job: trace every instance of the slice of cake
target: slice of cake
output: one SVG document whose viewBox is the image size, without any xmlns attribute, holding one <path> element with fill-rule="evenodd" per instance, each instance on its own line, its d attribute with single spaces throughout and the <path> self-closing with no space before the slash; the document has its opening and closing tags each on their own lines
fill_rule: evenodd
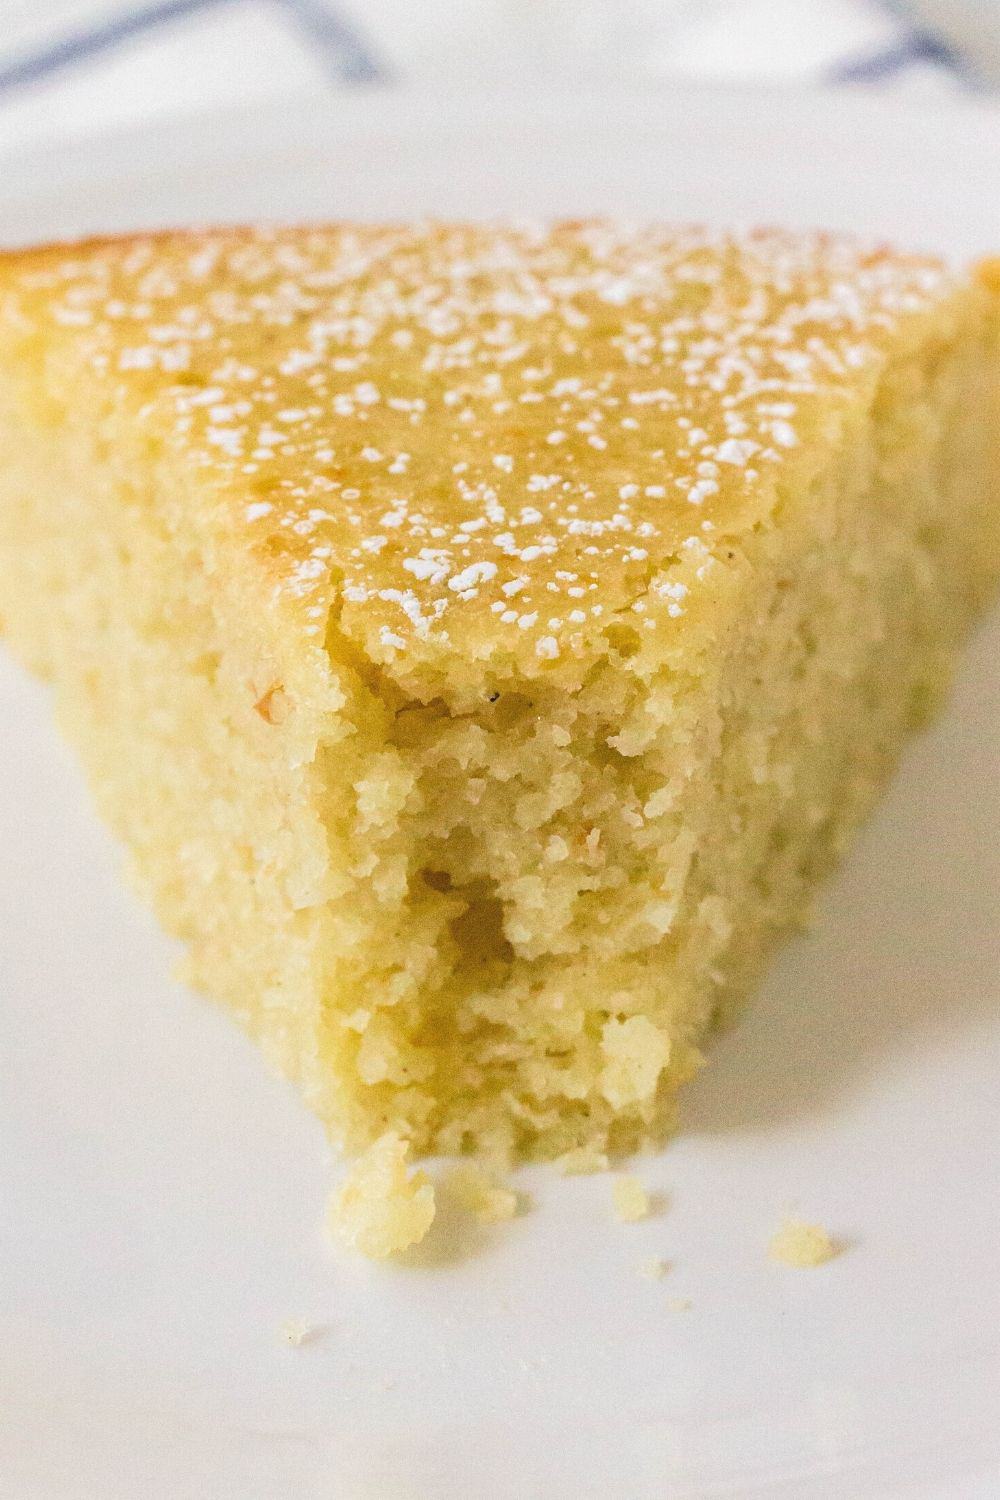
<svg viewBox="0 0 1000 1500">
<path fill-rule="evenodd" d="M 53 681 L 60 720 L 83 756 L 98 800 L 164 924 L 187 944 L 190 981 L 229 1006 L 350 1150 L 389 1134 L 422 1149 L 601 1156 L 663 1131 L 710 1023 L 742 993 L 868 808 L 910 729 L 939 697 L 956 645 L 1000 567 L 1000 276 L 953 276 L 940 263 L 827 237 L 582 223 L 552 227 L 354 227 L 155 235 L 0 256 L 0 615 L 13 650 Z"/>
</svg>

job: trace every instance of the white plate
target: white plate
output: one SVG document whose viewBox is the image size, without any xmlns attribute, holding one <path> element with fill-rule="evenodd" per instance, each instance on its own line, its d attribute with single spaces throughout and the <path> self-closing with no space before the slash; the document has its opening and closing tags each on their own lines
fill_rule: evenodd
<svg viewBox="0 0 1000 1500">
<path fill-rule="evenodd" d="M 450 1253 L 441 1243 L 416 1265 L 376 1269 L 327 1247 L 319 1223 L 332 1172 L 319 1128 L 224 1016 L 167 979 L 172 950 L 122 887 L 117 853 L 90 815 L 75 768 L 51 729 L 46 692 L 0 662 L 0 1495 L 17 1500 L 618 1500 L 737 1496 L 877 1500 L 887 1497 L 995 1497 L 1000 1491 L 1000 992 L 999 627 L 995 616 L 975 640 L 948 715 L 912 749 L 890 797 L 824 901 L 819 929 L 787 949 L 744 1025 L 724 1040 L 687 1100 L 687 1133 L 640 1170 L 670 1201 L 662 1214 L 634 1227 L 611 1220 L 609 1181 L 529 1174 L 537 1210 Z M 855 99 L 675 92 L 507 103 L 361 95 L 291 114 L 221 119 L 7 164 L 0 173 L 0 225 L 7 240 L 174 220 L 522 211 L 826 222 L 965 254 L 999 242 L 1000 116 L 970 108 L 931 115 Z M 790 1204 L 846 1237 L 848 1252 L 821 1270 L 797 1273 L 766 1261 L 766 1239 Z M 278 1327 L 303 1317 L 321 1330 L 299 1349 L 280 1346 Z M 673 1263 L 663 1282 L 642 1280 L 637 1266 L 654 1254 Z"/>
</svg>

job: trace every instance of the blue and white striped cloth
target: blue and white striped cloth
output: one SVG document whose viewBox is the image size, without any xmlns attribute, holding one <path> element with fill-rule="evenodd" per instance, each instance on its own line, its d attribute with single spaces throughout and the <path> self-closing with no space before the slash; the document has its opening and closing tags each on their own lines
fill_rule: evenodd
<svg viewBox="0 0 1000 1500">
<path fill-rule="evenodd" d="M 531 0 L 273 0 L 30 0 L 0 0 L 0 152 L 121 127 L 159 116 L 321 93 L 332 88 L 408 84 L 478 87 L 605 81 L 619 83 L 673 77 L 780 81 L 944 92 L 987 87 L 1000 51 L 1000 0 Z"/>
</svg>

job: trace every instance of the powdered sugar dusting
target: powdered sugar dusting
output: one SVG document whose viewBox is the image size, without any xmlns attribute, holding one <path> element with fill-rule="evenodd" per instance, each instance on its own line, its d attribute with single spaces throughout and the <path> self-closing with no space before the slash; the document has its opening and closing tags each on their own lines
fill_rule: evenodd
<svg viewBox="0 0 1000 1500">
<path fill-rule="evenodd" d="M 410 653 L 502 649 L 543 672 L 582 654 L 613 612 L 642 602 L 646 625 L 672 629 L 711 556 L 713 541 L 762 515 L 778 473 L 818 438 L 829 403 L 850 401 L 900 325 L 950 290 L 949 277 L 934 260 L 873 251 L 846 239 L 765 231 L 736 236 L 701 230 L 586 223 L 548 227 L 368 227 L 159 236 L 46 251 L 22 262 L 18 294 L 52 321 L 84 360 L 180 460 L 211 480 L 209 492 L 268 564 L 278 601 L 304 601 L 305 629 L 318 634 L 331 607 L 374 657 L 396 664 Z M 686 584 L 673 579 L 679 561 L 692 563 L 692 541 L 706 552 Z"/>
</svg>

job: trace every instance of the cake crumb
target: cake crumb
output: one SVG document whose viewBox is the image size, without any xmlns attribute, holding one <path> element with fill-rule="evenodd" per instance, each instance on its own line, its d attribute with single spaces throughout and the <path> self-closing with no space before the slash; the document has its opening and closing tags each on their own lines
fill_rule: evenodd
<svg viewBox="0 0 1000 1500">
<path fill-rule="evenodd" d="M 290 1347 L 297 1348 L 314 1336 L 317 1331 L 314 1325 L 303 1319 L 286 1319 L 279 1328 L 279 1339 Z"/>
<path fill-rule="evenodd" d="M 653 1256 L 643 1261 L 638 1268 L 640 1276 L 648 1280 L 659 1280 L 663 1278 L 669 1269 L 669 1263 L 662 1258 Z"/>
<path fill-rule="evenodd" d="M 435 1216 L 434 1188 L 424 1172 L 407 1173 L 409 1145 L 397 1132 L 387 1132 L 376 1140 L 357 1162 L 344 1184 L 332 1197 L 328 1213 L 328 1223 L 331 1231 L 353 1248 L 373 1259 L 386 1259 L 423 1240 Z"/>
<path fill-rule="evenodd" d="M 604 1025 L 601 1037 L 601 1050 L 604 1058 L 600 1086 L 603 1097 L 616 1109 L 647 1102 L 654 1097 L 660 1077 L 670 1060 L 671 1044 L 668 1035 L 643 1015 L 623 1019 L 611 1018 Z"/>
<path fill-rule="evenodd" d="M 769 1244 L 769 1255 L 771 1259 L 791 1267 L 806 1268 L 818 1266 L 830 1260 L 839 1253 L 840 1247 L 831 1237 L 827 1230 L 819 1225 L 809 1223 L 789 1216 L 773 1235 Z"/>
<path fill-rule="evenodd" d="M 498 1183 L 493 1176 L 474 1165 L 466 1164 L 455 1167 L 445 1178 L 444 1185 L 454 1200 L 481 1224 L 493 1224 L 508 1220 L 516 1216 L 519 1208 L 519 1197 L 515 1191 Z"/>
<path fill-rule="evenodd" d="M 555 1164 L 560 1172 L 565 1176 L 586 1175 L 606 1171 L 609 1165 L 607 1154 L 588 1147 L 581 1146 L 569 1150 L 557 1159 Z"/>
<path fill-rule="evenodd" d="M 612 1192 L 614 1211 L 617 1218 L 623 1222 L 636 1222 L 648 1216 L 651 1210 L 651 1198 L 645 1186 L 635 1176 L 625 1176 L 617 1179 L 613 1185 Z"/>
<path fill-rule="evenodd" d="M 690 1310 L 693 1304 L 690 1298 L 685 1297 L 671 1298 L 667 1305 L 670 1311 L 680 1312 Z"/>
</svg>

